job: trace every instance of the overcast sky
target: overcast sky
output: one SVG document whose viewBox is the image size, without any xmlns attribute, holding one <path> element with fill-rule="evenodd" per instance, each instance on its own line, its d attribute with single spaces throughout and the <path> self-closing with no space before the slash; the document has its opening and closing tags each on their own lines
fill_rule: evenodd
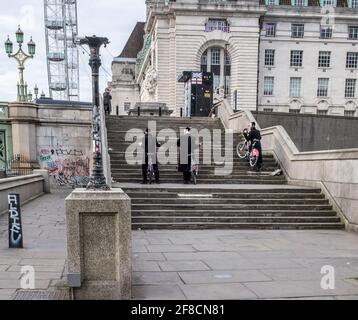
<svg viewBox="0 0 358 320">
<path fill-rule="evenodd" d="M 25 44 L 29 41 L 30 34 L 37 45 L 37 52 L 34 60 L 28 60 L 25 67 L 25 80 L 31 89 L 36 85 L 48 95 L 48 89 L 44 21 L 44 0 L 14 0 L 8 1 L 2 0 L 3 4 L 0 13 L 0 101 L 16 101 L 16 85 L 18 78 L 17 63 L 14 59 L 10 59 L 5 55 L 4 42 L 9 34 L 14 44 L 14 52 L 17 48 L 14 34 L 19 24 L 25 33 Z M 80 36 L 88 35 L 107 36 L 112 43 L 107 48 L 102 50 L 103 67 L 110 73 L 112 57 L 119 55 L 137 21 L 145 21 L 145 0 L 77 0 L 78 4 L 79 32 Z M 80 58 L 80 77 L 81 101 L 91 101 L 90 67 L 88 65 L 88 54 L 83 54 L 81 49 Z M 101 69 L 101 91 L 105 86 L 106 82 L 112 79 Z"/>
</svg>

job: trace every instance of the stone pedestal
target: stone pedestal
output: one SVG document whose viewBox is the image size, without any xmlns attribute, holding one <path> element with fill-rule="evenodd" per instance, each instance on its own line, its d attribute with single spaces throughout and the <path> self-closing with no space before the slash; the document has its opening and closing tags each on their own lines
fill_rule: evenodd
<svg viewBox="0 0 358 320">
<path fill-rule="evenodd" d="M 97 300 L 126 300 L 131 298 L 131 200 L 121 189 L 112 189 L 108 191 L 91 191 L 84 189 L 76 189 L 66 200 L 67 249 L 68 259 L 68 285 L 73 288 L 75 299 L 80 300 L 92 299 Z"/>
<path fill-rule="evenodd" d="M 50 179 L 48 170 L 38 169 L 32 171 L 34 172 L 32 173 L 37 174 L 41 174 L 43 176 L 44 180 L 44 191 L 46 194 L 50 194 L 51 192 Z"/>
<path fill-rule="evenodd" d="M 34 168 L 39 168 L 39 164 L 37 158 L 36 126 L 36 122 L 38 121 L 37 112 L 38 107 L 35 103 L 14 102 L 9 104 L 9 118 L 11 119 L 12 127 L 13 150 L 13 154 L 16 155 L 17 154 L 22 155 L 28 159 L 31 163 Z"/>
<path fill-rule="evenodd" d="M 137 116 L 138 114 L 138 106 L 140 109 L 140 115 L 143 116 L 160 116 L 160 111 L 162 116 L 169 116 L 173 111 L 174 110 L 169 110 L 166 104 L 165 103 L 151 102 L 141 102 L 136 104 L 134 107 L 129 110 L 129 115 L 133 116 Z"/>
</svg>

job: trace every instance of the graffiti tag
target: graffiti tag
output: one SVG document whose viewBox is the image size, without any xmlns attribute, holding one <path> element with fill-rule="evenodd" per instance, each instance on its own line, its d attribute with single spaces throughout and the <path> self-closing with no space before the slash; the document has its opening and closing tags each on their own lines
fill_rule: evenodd
<svg viewBox="0 0 358 320">
<path fill-rule="evenodd" d="M 9 248 L 23 248 L 22 222 L 21 221 L 20 198 L 19 194 L 9 194 L 8 196 L 9 212 Z"/>
</svg>

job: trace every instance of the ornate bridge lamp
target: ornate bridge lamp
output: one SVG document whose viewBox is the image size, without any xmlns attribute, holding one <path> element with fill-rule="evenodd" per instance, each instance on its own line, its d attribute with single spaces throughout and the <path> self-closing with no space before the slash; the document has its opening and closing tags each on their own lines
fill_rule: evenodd
<svg viewBox="0 0 358 320">
<path fill-rule="evenodd" d="M 99 88 L 99 69 L 101 65 L 100 53 L 100 49 L 102 45 L 106 46 L 110 41 L 106 38 L 91 36 L 79 40 L 80 45 L 88 45 L 90 49 L 90 58 L 89 62 L 92 72 L 92 81 L 93 109 L 92 129 L 93 133 L 93 170 L 90 182 L 87 187 L 87 189 L 104 190 L 108 190 L 110 189 L 106 182 L 106 179 L 103 172 L 102 142 L 101 127 L 101 118 L 99 110 L 100 101 Z"/>
<path fill-rule="evenodd" d="M 18 64 L 19 76 L 19 81 L 17 87 L 17 102 L 28 102 L 30 97 L 27 92 L 27 85 L 24 81 L 24 75 L 25 63 L 27 59 L 35 57 L 36 46 L 31 37 L 31 38 L 27 45 L 28 47 L 28 55 L 23 51 L 22 47 L 24 40 L 24 34 L 19 25 L 18 31 L 17 29 L 16 34 L 16 40 L 19 46 L 18 51 L 13 55 L 13 44 L 9 37 L 8 38 L 5 43 L 5 50 L 9 57 L 9 58 L 13 58 L 17 60 Z"/>
</svg>

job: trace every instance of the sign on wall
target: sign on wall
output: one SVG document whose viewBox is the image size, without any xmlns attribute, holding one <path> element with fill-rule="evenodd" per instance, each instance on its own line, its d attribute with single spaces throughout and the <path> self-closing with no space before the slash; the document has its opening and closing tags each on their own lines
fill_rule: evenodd
<svg viewBox="0 0 358 320">
<path fill-rule="evenodd" d="M 8 196 L 9 214 L 9 248 L 23 248 L 23 242 L 22 225 L 21 216 L 20 195 L 18 194 L 9 194 Z"/>
</svg>

